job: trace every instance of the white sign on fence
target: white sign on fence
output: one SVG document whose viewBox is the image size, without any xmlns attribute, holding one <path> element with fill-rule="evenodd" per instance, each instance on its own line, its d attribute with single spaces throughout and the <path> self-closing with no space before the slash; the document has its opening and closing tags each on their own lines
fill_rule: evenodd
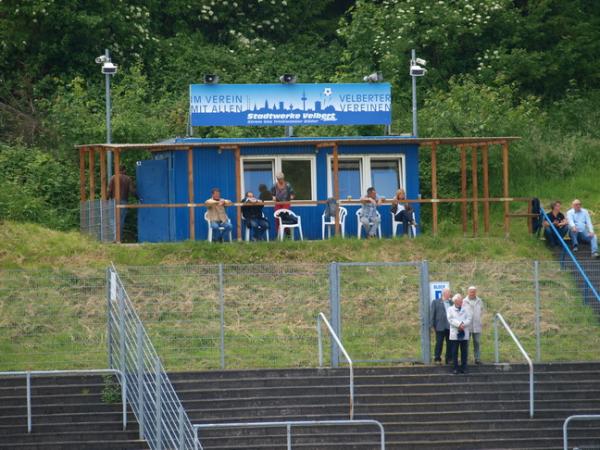
<svg viewBox="0 0 600 450">
<path fill-rule="evenodd" d="M 441 298 L 443 289 L 448 288 L 450 288 L 450 283 L 446 281 L 438 281 L 436 282 L 430 282 L 430 302 L 432 302 L 437 299 Z"/>
</svg>

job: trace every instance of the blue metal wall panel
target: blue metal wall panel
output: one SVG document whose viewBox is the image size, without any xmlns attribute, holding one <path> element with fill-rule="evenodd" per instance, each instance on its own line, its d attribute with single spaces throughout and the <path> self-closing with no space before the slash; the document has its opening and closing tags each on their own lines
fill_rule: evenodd
<svg viewBox="0 0 600 450">
<path fill-rule="evenodd" d="M 187 158 L 187 152 L 183 151 L 172 151 L 173 165 L 173 180 L 172 180 L 174 195 L 175 197 L 173 203 L 188 203 L 189 200 L 188 195 Z M 176 226 L 175 239 L 179 241 L 189 239 L 189 213 L 188 208 L 176 208 L 174 213 Z"/>
<path fill-rule="evenodd" d="M 213 148 L 194 149 L 194 193 L 197 203 L 203 202 L 211 197 L 211 188 L 218 187 L 221 191 L 221 197 L 236 202 L 235 153 L 231 150 L 224 150 L 220 152 L 217 147 Z M 196 240 L 204 240 L 207 238 L 208 226 L 204 218 L 206 208 L 196 208 Z M 235 240 L 235 229 L 237 221 L 236 207 L 227 208 L 227 213 L 234 227 L 233 236 Z"/>
<path fill-rule="evenodd" d="M 168 160 L 164 159 L 139 161 L 136 170 L 136 180 L 138 194 L 142 202 L 147 204 L 158 203 L 169 203 L 169 189 Z M 169 231 L 169 212 L 167 208 L 140 208 L 138 211 L 138 238 L 139 242 L 161 242 L 170 240 Z"/>
</svg>

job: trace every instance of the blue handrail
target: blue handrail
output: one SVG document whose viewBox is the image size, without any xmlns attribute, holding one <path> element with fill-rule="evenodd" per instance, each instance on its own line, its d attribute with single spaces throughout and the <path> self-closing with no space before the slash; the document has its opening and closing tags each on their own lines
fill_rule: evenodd
<svg viewBox="0 0 600 450">
<path fill-rule="evenodd" d="M 581 275 L 585 283 L 594 295 L 597 301 L 600 302 L 600 296 L 599 294 L 589 279 L 587 275 L 579 263 L 560 234 L 543 209 L 541 209 L 541 213 L 545 221 L 547 221 L 553 231 L 558 238 L 558 240 L 562 246 L 565 253 L 570 257 L 574 264 L 577 269 Z"/>
</svg>

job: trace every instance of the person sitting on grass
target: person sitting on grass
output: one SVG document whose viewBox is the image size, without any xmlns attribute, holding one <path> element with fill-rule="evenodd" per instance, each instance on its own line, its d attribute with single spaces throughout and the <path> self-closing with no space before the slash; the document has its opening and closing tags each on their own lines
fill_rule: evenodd
<svg viewBox="0 0 600 450">
<path fill-rule="evenodd" d="M 597 235 L 595 235 L 593 225 L 589 214 L 587 210 L 581 207 L 581 202 L 578 198 L 572 201 L 572 208 L 567 213 L 567 218 L 569 227 L 569 231 L 573 247 L 573 252 L 577 252 L 579 242 L 581 241 L 590 243 L 592 258 L 599 259 Z"/>
<path fill-rule="evenodd" d="M 568 231 L 568 221 L 560 210 L 561 206 L 561 201 L 555 201 L 550 204 L 551 210 L 547 215 L 550 220 L 550 223 L 546 220 L 543 221 L 544 233 L 546 241 L 550 247 L 561 246 L 560 240 L 565 236 Z M 556 234 L 552 228 L 551 223 L 555 227 L 560 236 L 560 238 Z"/>
</svg>

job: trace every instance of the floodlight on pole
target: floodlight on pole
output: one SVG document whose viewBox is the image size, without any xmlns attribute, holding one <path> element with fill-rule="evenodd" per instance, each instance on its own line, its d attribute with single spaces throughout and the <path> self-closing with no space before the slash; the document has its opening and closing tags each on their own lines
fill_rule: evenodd
<svg viewBox="0 0 600 450">
<path fill-rule="evenodd" d="M 414 137 L 418 137 L 417 110 L 416 77 L 424 76 L 427 72 L 427 70 L 424 66 L 428 63 L 424 59 L 416 58 L 416 53 L 413 48 L 411 51 L 411 56 L 409 73 L 412 79 L 412 115 L 413 127 L 412 134 Z"/>
<path fill-rule="evenodd" d="M 106 113 L 106 143 L 111 144 L 111 106 L 110 83 L 110 76 L 117 73 L 117 65 L 113 64 L 110 57 L 109 50 L 105 48 L 105 53 L 95 58 L 95 62 L 101 65 L 101 71 L 105 76 L 105 91 Z M 112 175 L 112 151 L 107 151 L 107 172 L 109 179 Z"/>
</svg>

